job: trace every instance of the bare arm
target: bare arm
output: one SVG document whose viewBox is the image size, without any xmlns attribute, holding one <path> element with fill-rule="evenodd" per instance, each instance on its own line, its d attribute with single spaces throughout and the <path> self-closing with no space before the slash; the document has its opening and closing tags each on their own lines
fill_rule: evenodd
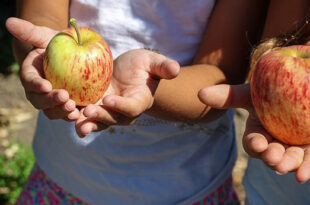
<svg viewBox="0 0 310 205">
<path fill-rule="evenodd" d="M 287 0 L 271 0 L 270 3 L 267 16 L 262 38 L 263 40 L 265 39 L 279 36 L 280 34 L 284 34 L 293 30 L 297 28 L 295 27 L 300 24 L 304 20 L 307 15 L 310 16 L 309 11 L 310 13 L 310 1 L 306 0 L 299 0 L 295 1 Z M 308 25 L 308 31 L 310 28 Z"/>
<path fill-rule="evenodd" d="M 51 1 L 47 0 L 43 1 L 37 0 L 17 0 L 17 17 L 28 21 L 36 25 L 45 26 L 57 30 L 61 30 L 67 28 L 68 24 L 69 6 L 69 0 L 53 0 Z M 14 55 L 20 65 L 26 56 L 33 47 L 33 46 L 15 39 L 14 38 L 13 43 Z"/>
<path fill-rule="evenodd" d="M 240 0 L 233 1 L 227 0 L 219 0 L 214 10 L 210 20 L 202 42 L 194 61 L 194 65 L 182 68 L 179 75 L 175 79 L 167 81 L 162 79 L 156 92 L 154 106 L 146 113 L 160 118 L 175 121 L 209 121 L 224 111 L 211 110 L 198 100 L 197 93 L 201 88 L 225 82 L 233 83 L 234 84 L 243 82 L 247 73 L 248 58 L 251 47 L 251 43 L 255 43 L 259 37 L 264 18 L 266 6 L 266 1 L 254 0 L 256 1 Z"/>
</svg>

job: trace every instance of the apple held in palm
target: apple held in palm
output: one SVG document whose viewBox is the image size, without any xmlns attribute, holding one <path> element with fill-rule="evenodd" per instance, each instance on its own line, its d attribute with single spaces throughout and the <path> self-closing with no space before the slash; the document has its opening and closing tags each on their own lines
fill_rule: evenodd
<svg viewBox="0 0 310 205">
<path fill-rule="evenodd" d="M 280 141 L 290 145 L 301 145 L 310 144 L 310 46 L 296 45 L 297 46 L 292 46 L 275 49 L 261 58 L 256 65 L 251 80 L 251 95 L 253 104 L 258 117 L 266 130 L 275 138 Z"/>
<path fill-rule="evenodd" d="M 113 70 L 113 58 L 109 47 L 102 37 L 92 29 L 85 27 L 77 27 L 75 19 L 70 19 L 71 27 L 55 35 L 48 45 L 44 57 L 43 66 L 45 78 L 50 81 L 54 89 L 63 89 L 67 90 L 70 96 L 77 104 L 75 105 L 84 106 L 98 102 L 102 98 L 110 83 Z"/>
</svg>

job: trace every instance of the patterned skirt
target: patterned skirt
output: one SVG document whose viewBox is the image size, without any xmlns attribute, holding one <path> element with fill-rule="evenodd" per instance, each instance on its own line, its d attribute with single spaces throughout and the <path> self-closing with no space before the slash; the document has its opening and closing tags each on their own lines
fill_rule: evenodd
<svg viewBox="0 0 310 205">
<path fill-rule="evenodd" d="M 35 164 L 21 193 L 17 200 L 16 205 L 91 205 L 70 193 L 66 191 L 51 180 L 41 168 L 36 164 Z M 240 204 L 236 193 L 233 186 L 232 178 L 231 177 L 227 180 L 219 187 L 213 192 L 199 201 L 192 205 L 238 205 Z"/>
</svg>

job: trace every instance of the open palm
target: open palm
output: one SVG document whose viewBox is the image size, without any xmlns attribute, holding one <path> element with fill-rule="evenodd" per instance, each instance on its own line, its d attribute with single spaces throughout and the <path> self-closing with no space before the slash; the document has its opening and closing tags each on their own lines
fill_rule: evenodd
<svg viewBox="0 0 310 205">
<path fill-rule="evenodd" d="M 199 93 L 199 97 L 202 102 L 212 107 L 221 109 L 232 108 L 242 108 L 247 110 L 249 114 L 246 125 L 246 129 L 243 138 L 243 146 L 246 152 L 252 157 L 258 158 L 264 161 L 265 164 L 282 175 L 288 172 L 296 172 L 296 179 L 300 182 L 307 182 L 310 178 L 310 149 L 308 149 L 310 145 L 304 146 L 292 146 L 281 143 L 272 137 L 264 128 L 257 117 L 251 101 L 250 88 L 250 84 L 238 85 L 228 85 L 224 84 L 222 85 L 218 85 L 202 89 Z"/>
<path fill-rule="evenodd" d="M 114 68 L 111 83 L 106 94 L 101 102 L 96 105 L 88 105 L 83 112 L 83 116 L 76 122 L 76 128 L 80 136 L 83 136 L 93 131 L 99 131 L 106 128 L 111 125 L 128 125 L 134 122 L 138 116 L 153 105 L 154 99 L 154 94 L 161 78 L 171 79 L 177 76 L 180 68 L 178 63 L 169 59 L 162 55 L 143 49 L 138 49 L 126 52 L 117 58 L 114 62 Z"/>
</svg>

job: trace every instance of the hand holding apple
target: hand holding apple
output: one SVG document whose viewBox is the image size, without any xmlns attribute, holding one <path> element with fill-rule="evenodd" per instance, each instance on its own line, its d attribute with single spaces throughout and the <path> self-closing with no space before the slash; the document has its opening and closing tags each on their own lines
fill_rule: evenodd
<svg viewBox="0 0 310 205">
<path fill-rule="evenodd" d="M 29 22 L 21 19 L 10 17 L 6 22 L 6 27 L 11 34 L 21 42 L 34 47 L 30 52 L 26 54 L 25 59 L 19 59 L 21 64 L 20 77 L 27 98 L 34 107 L 42 110 L 49 119 L 64 119 L 69 121 L 79 119 L 80 113 L 76 107 L 74 101 L 69 99 L 69 95 L 67 91 L 62 89 L 53 89 L 51 83 L 47 80 L 43 78 L 43 58 L 45 50 L 49 42 L 58 31 L 42 26 L 36 26 Z"/>
<path fill-rule="evenodd" d="M 264 128 L 257 116 L 251 100 L 250 86 L 249 84 L 237 85 L 232 85 L 222 84 L 219 85 L 203 88 L 198 95 L 201 101 L 207 105 L 218 109 L 241 108 L 246 109 L 249 113 L 244 134 L 242 140 L 244 149 L 249 156 L 260 159 L 268 166 L 279 173 L 284 174 L 288 172 L 296 172 L 296 179 L 300 182 L 307 182 L 310 178 L 310 145 L 302 146 L 292 146 L 286 145 L 273 138 Z"/>
<path fill-rule="evenodd" d="M 70 19 L 71 27 L 55 35 L 49 43 L 45 52 L 43 66 L 44 72 L 46 79 L 50 81 L 54 89 L 64 89 L 68 91 L 70 98 L 74 100 L 78 106 L 84 106 L 98 102 L 103 96 L 109 85 L 111 79 L 113 66 L 113 60 L 111 52 L 108 45 L 102 37 L 92 29 L 85 27 L 77 27 L 75 19 Z"/>
<path fill-rule="evenodd" d="M 264 56 L 256 63 L 251 80 L 251 91 L 252 101 L 258 117 L 266 130 L 275 138 L 286 144 L 295 145 L 303 145 L 310 144 L 310 46 L 299 45 L 280 48 L 277 48 Z"/>
</svg>

